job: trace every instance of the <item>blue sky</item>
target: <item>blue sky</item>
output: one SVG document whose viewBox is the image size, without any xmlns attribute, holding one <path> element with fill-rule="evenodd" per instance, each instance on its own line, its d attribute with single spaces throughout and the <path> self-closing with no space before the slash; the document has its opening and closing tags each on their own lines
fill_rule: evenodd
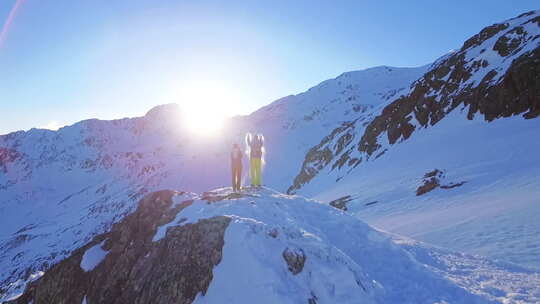
<svg viewBox="0 0 540 304">
<path fill-rule="evenodd" d="M 60 0 L 21 0 L 15 13 L 15 0 L 0 0 L 0 23 L 3 27 L 0 42 L 0 134 L 22 129 L 64 125 L 90 118 L 109 119 L 144 115 L 154 105 L 175 102 L 188 106 L 195 104 L 217 109 L 228 114 L 246 114 L 280 97 L 301 92 L 326 79 L 335 77 L 343 72 L 380 65 L 401 66 L 419 66 L 430 62 L 452 49 L 459 48 L 466 39 L 486 26 L 537 8 L 538 1 L 259 1 L 100 0 L 84 1 Z"/>
</svg>

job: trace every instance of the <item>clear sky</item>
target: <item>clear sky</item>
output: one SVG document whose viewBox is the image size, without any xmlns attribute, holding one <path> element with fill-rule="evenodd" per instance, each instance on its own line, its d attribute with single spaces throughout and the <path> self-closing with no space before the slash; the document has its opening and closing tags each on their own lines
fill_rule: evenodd
<svg viewBox="0 0 540 304">
<path fill-rule="evenodd" d="M 470 1 L 361 1 L 255 1 L 203 0 L 199 1 L 163 0 L 0 0 L 0 134 L 35 127 L 57 127 L 90 118 L 110 119 L 143 115 L 155 105 L 175 102 L 186 106 L 197 105 L 199 109 L 216 109 L 225 114 L 246 114 L 280 97 L 301 92 L 326 79 L 335 77 L 343 72 L 380 65 L 401 66 L 417 66 L 429 63 L 452 49 L 458 49 L 466 39 L 486 26 L 539 7 L 537 1 L 480 0 Z"/>
</svg>

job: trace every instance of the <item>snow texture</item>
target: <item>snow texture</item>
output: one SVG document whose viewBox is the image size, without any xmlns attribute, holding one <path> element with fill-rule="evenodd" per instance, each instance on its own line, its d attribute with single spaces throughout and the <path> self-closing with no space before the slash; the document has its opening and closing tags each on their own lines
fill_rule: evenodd
<svg viewBox="0 0 540 304">
<path fill-rule="evenodd" d="M 540 281 L 540 274 L 509 265 L 497 264 L 485 259 L 432 248 L 421 243 L 403 239 L 375 230 L 352 216 L 324 204 L 298 196 L 287 196 L 263 187 L 259 190 L 245 189 L 242 197 L 210 203 L 198 200 L 182 211 L 166 226 L 187 225 L 203 219 L 221 215 L 231 217 L 232 221 L 225 234 L 222 262 L 214 269 L 212 282 L 206 294 L 199 294 L 195 303 L 304 303 L 313 298 L 319 303 L 358 303 L 359 299 L 366 303 L 495 303 L 501 299 L 536 299 Z M 281 253 L 288 248 L 306 253 L 306 261 L 302 271 L 296 276 L 288 270 Z M 231 191 L 224 188 L 212 192 L 225 196 Z M 512 278 L 513 283 L 505 285 L 496 280 Z"/>
<path fill-rule="evenodd" d="M 364 163 L 349 175 L 338 172 L 323 172 L 298 193 L 327 202 L 346 195 L 355 197 L 348 205 L 349 211 L 378 228 L 458 251 L 479 254 L 540 269 L 540 261 L 537 257 L 540 249 L 540 223 L 536 217 L 540 210 L 540 167 L 540 153 L 531 151 L 540 151 L 540 141 L 534 140 L 540 127 L 540 119 L 525 120 L 520 117 L 514 117 L 487 122 L 482 119 L 467 120 L 464 113 L 456 110 L 435 126 L 420 130 L 408 140 L 393 146 L 379 159 Z M 416 196 L 416 190 L 421 183 L 423 176 L 436 168 L 445 170 L 447 182 L 459 183 L 465 181 L 462 186 L 451 189 L 436 189 L 422 196 Z M 342 177 L 337 185 L 335 181 L 337 177 Z"/>
</svg>

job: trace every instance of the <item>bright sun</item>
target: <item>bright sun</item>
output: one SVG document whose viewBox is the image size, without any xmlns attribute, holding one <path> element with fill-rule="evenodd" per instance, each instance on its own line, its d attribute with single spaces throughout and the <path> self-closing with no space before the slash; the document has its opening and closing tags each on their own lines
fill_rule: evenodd
<svg viewBox="0 0 540 304">
<path fill-rule="evenodd" d="M 219 110 L 218 108 L 207 102 L 194 102 L 183 107 L 183 120 L 189 131 L 197 135 L 202 135 L 207 136 L 219 134 L 222 127 L 226 116 L 224 112 Z"/>
<path fill-rule="evenodd" d="M 236 91 L 220 82 L 214 82 L 205 80 L 195 81 L 184 83 L 177 93 L 177 100 L 179 101 L 182 111 L 182 123 L 187 130 L 194 135 L 203 136 L 212 136 L 219 135 L 223 128 L 225 120 L 227 117 L 232 115 L 238 100 L 238 95 Z"/>
</svg>

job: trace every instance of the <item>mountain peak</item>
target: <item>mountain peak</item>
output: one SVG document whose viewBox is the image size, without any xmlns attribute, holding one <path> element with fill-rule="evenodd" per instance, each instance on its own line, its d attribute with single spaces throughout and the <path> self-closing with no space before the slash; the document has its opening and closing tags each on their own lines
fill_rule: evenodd
<svg viewBox="0 0 540 304">
<path fill-rule="evenodd" d="M 156 106 L 149 110 L 145 115 L 145 117 L 152 118 L 168 117 L 174 115 L 178 118 L 177 114 L 181 113 L 181 108 L 179 104 L 175 103 L 168 103 L 170 104 L 165 104 Z"/>
</svg>

